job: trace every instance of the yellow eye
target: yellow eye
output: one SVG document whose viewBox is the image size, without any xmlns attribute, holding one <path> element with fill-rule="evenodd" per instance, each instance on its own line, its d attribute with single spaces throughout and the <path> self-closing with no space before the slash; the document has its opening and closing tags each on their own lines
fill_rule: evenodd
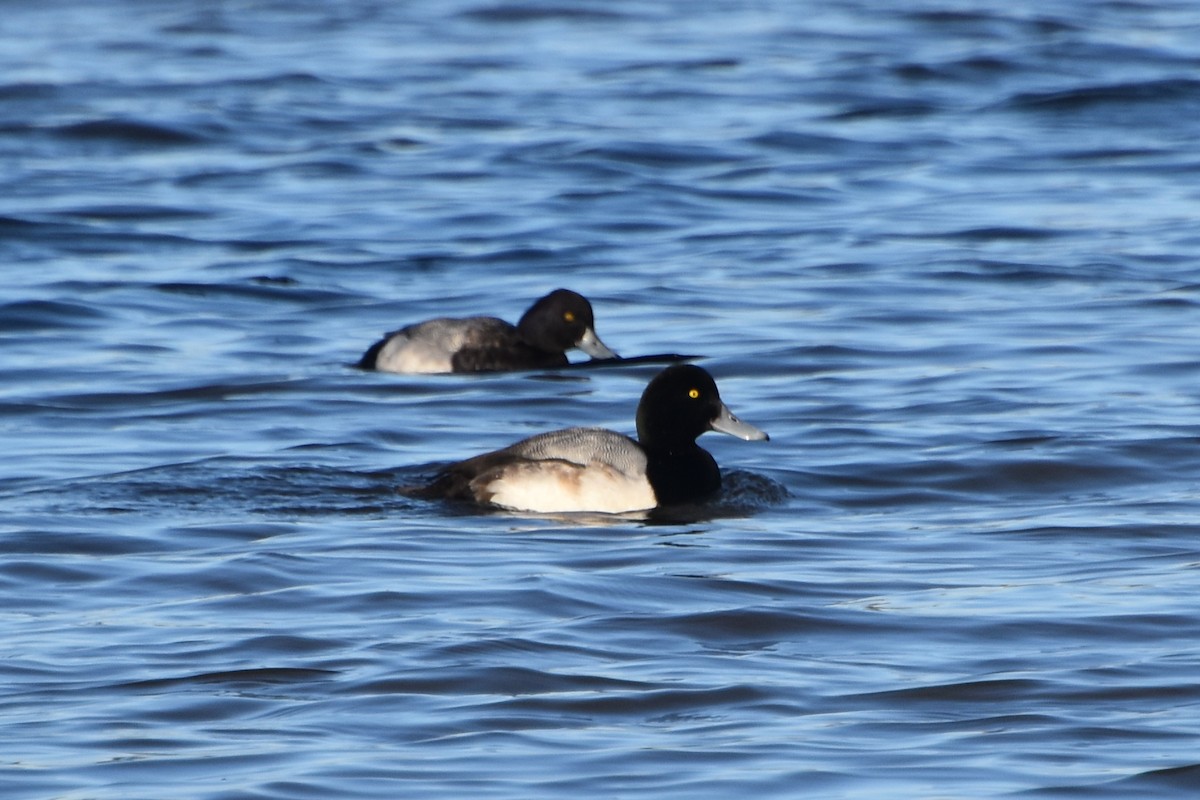
<svg viewBox="0 0 1200 800">
<path fill-rule="evenodd" d="M 697 388 L 693 388 L 689 390 L 688 395 L 690 398 L 695 399 L 699 398 L 700 394 L 700 390 L 696 389 Z"/>
<path fill-rule="evenodd" d="M 576 318 L 574 313 L 570 311 L 566 311 L 563 315 L 564 320 L 569 323 L 574 322 Z"/>
</svg>

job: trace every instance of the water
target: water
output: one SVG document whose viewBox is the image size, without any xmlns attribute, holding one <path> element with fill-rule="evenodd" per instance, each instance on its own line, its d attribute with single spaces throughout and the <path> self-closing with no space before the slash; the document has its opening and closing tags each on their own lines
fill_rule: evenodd
<svg viewBox="0 0 1200 800">
<path fill-rule="evenodd" d="M 741 2 L 462 0 L 391 3 L 5 3 L 0 54 L 0 364 L 0 553 L 0 792 L 6 798 L 788 798 L 1191 797 L 1200 774 L 1198 401 L 1200 12 L 1193 2 Z M 636 400 L 655 366 L 463 378 L 364 374 L 348 367 L 381 332 L 436 314 L 494 313 L 515 320 L 533 297 L 562 284 L 593 299 L 601 337 L 621 353 L 700 352 L 734 411 L 772 434 L 769 444 L 705 437 L 728 477 L 714 507 L 668 522 L 481 514 L 405 499 L 393 490 L 438 465 L 550 428 L 583 423 L 631 431 Z"/>
</svg>

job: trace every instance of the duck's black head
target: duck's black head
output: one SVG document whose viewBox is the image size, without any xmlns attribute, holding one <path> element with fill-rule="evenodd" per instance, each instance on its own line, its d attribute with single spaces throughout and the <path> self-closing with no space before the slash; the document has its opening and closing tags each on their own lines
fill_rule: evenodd
<svg viewBox="0 0 1200 800">
<path fill-rule="evenodd" d="M 539 299 L 527 310 L 518 323 L 517 327 L 523 339 L 534 347 L 550 352 L 562 352 L 577 347 L 594 358 L 613 358 L 618 357 L 597 336 L 594 329 L 594 314 L 590 302 L 580 294 L 566 289 L 558 289 Z"/>
<path fill-rule="evenodd" d="M 767 434 L 735 417 L 722 400 L 713 377 L 703 368 L 690 364 L 682 364 L 669 367 L 658 374 L 649 384 L 643 394 L 637 410 L 637 428 L 639 440 L 648 450 L 659 448 L 668 449 L 691 443 L 702 434 L 711 430 L 722 432 L 747 440 L 766 440 Z"/>
</svg>

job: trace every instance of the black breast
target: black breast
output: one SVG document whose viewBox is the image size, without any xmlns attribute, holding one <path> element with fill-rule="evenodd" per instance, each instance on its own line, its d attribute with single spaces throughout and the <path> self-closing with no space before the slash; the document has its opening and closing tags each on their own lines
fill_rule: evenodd
<svg viewBox="0 0 1200 800">
<path fill-rule="evenodd" d="M 456 372 L 478 372 L 546 368 L 563 366 L 569 362 L 564 352 L 555 353 L 543 351 L 519 341 L 510 341 L 470 346 L 466 346 L 455 353 L 451 359 L 452 368 Z"/>
<path fill-rule="evenodd" d="M 721 481 L 720 472 L 715 460 L 709 453 L 693 443 L 690 447 L 685 447 L 666 452 L 648 453 L 647 476 L 660 505 L 667 505 L 702 500 L 714 494 L 720 489 Z"/>
</svg>

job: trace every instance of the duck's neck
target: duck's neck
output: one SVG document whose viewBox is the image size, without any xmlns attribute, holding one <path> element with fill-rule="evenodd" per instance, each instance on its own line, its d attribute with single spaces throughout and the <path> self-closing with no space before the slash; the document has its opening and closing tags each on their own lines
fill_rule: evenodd
<svg viewBox="0 0 1200 800">
<path fill-rule="evenodd" d="M 701 500 L 717 492 L 720 487 L 720 473 L 714 458 L 692 440 L 667 447 L 647 448 L 647 476 L 660 506 Z"/>
</svg>

